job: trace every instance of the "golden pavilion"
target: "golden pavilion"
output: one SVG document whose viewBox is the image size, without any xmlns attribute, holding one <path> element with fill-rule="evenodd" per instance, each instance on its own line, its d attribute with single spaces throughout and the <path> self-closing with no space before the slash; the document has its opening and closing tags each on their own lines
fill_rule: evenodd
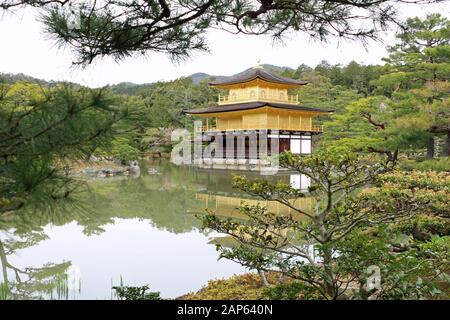
<svg viewBox="0 0 450 320">
<path fill-rule="evenodd" d="M 259 151 L 263 143 L 269 151 L 275 140 L 277 147 L 277 152 L 290 151 L 295 154 L 310 154 L 312 150 L 312 136 L 323 132 L 323 126 L 313 124 L 313 118 L 333 111 L 299 105 L 298 95 L 290 95 L 288 90 L 302 88 L 308 82 L 291 79 L 271 73 L 259 65 L 236 75 L 208 83 L 213 87 L 224 90 L 228 94 L 219 96 L 217 105 L 205 108 L 187 110 L 183 113 L 204 118 L 203 125 L 196 129 L 203 134 L 213 136 L 210 141 L 216 143 L 216 149 L 228 149 L 231 140 L 233 150 L 231 158 L 252 163 L 259 159 Z M 230 153 L 216 151 L 214 158 L 230 158 Z M 257 142 L 252 144 L 247 138 L 252 135 L 257 136 Z M 242 141 L 242 152 L 238 152 L 239 141 Z M 266 141 L 261 141 L 260 136 L 266 137 Z M 252 148 L 257 152 L 251 152 Z"/>
</svg>

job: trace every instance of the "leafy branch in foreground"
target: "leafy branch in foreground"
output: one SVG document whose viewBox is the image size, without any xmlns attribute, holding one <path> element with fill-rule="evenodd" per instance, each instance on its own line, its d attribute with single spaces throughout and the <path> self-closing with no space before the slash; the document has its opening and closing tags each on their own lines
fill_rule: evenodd
<svg viewBox="0 0 450 320">
<path fill-rule="evenodd" d="M 303 290 L 302 298 L 307 291 L 309 296 L 327 299 L 358 298 L 416 298 L 439 294 L 438 285 L 442 279 L 446 281 L 449 225 L 444 226 L 440 236 L 433 233 L 426 242 L 413 236 L 404 226 L 424 215 L 432 219 L 448 219 L 449 211 L 447 207 L 449 180 L 448 173 L 441 182 L 426 184 L 412 183 L 401 173 L 395 171 L 395 165 L 391 162 L 380 162 L 377 158 L 363 159 L 354 154 L 347 153 L 339 154 L 324 151 L 305 157 L 299 157 L 288 153 L 281 156 L 280 161 L 282 166 L 308 176 L 311 181 L 309 192 L 303 193 L 286 184 L 280 183 L 274 185 L 264 180 L 249 181 L 244 177 L 235 177 L 234 186 L 252 195 L 268 200 L 280 202 L 303 215 L 305 219 L 296 219 L 292 216 L 282 216 L 269 212 L 261 205 L 243 205 L 240 211 L 249 218 L 246 222 L 221 218 L 211 213 L 202 218 L 204 227 L 232 236 L 240 245 L 233 248 L 218 247 L 222 258 L 230 259 L 254 270 L 278 272 L 285 278 L 293 280 Z M 380 270 L 381 282 L 379 287 L 373 288 L 366 286 L 371 275 L 367 272 L 374 266 Z M 298 198 L 308 195 L 314 198 L 314 206 L 307 210 L 296 205 Z M 423 180 L 436 181 L 424 173 Z"/>
<path fill-rule="evenodd" d="M 87 1 L 5 0 L 0 5 L 1 9 L 13 9 L 27 5 L 46 9 L 42 19 L 47 28 L 47 32 L 63 45 L 69 45 L 76 53 L 79 60 L 75 62 L 83 65 L 91 63 L 96 58 L 110 56 L 117 60 L 132 55 L 154 51 L 168 53 L 174 60 L 188 57 L 193 50 L 207 50 L 206 31 L 213 29 L 221 29 L 229 32 L 256 35 L 267 34 L 276 39 L 281 39 L 290 32 L 303 32 L 316 39 L 325 40 L 331 37 L 355 39 L 378 39 L 378 31 L 387 29 L 390 24 L 400 25 L 397 15 L 397 4 L 424 4 L 436 2 L 432 0 L 289 0 L 243 0 L 239 1 L 229 0 L 191 0 L 113 1 Z M 76 27 L 72 27 L 73 19 L 77 20 Z"/>
<path fill-rule="evenodd" d="M 4 84 L 0 86 L 0 213 L 19 209 L 34 199 L 33 203 L 43 209 L 48 208 L 47 204 L 55 200 L 66 199 L 76 189 L 78 184 L 68 177 L 67 159 L 78 160 L 90 153 L 93 145 L 101 146 L 106 140 L 111 130 L 112 125 L 125 114 L 113 105 L 113 101 L 101 90 L 75 89 L 68 86 L 61 86 L 50 89 L 27 83 L 17 83 L 13 85 Z"/>
</svg>

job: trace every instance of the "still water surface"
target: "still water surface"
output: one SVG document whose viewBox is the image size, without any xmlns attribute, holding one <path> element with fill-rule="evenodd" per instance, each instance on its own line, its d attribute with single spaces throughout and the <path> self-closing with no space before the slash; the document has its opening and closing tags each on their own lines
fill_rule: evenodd
<svg viewBox="0 0 450 320">
<path fill-rule="evenodd" d="M 244 268 L 233 262 L 219 259 L 213 242 L 220 235 L 201 231 L 199 221 L 195 214 L 203 214 L 206 207 L 215 209 L 222 215 L 236 216 L 239 212 L 236 208 L 244 196 L 231 188 L 231 173 L 227 171 L 208 171 L 187 167 L 178 167 L 165 162 L 155 163 L 142 163 L 140 176 L 134 177 L 121 177 L 92 180 L 86 183 L 86 191 L 72 204 L 46 212 L 26 212 L 19 215 L 0 218 L 0 263 L 2 272 L 0 278 L 0 298 L 107 299 L 115 298 L 111 287 L 119 284 L 138 286 L 149 284 L 152 291 L 160 291 L 163 298 L 173 298 L 199 289 L 211 279 L 222 278 L 246 272 Z M 298 178 L 284 174 L 271 178 L 300 183 Z"/>
</svg>

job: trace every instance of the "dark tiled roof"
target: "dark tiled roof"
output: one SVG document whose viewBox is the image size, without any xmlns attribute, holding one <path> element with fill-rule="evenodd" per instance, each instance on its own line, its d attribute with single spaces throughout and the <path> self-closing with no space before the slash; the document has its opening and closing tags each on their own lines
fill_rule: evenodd
<svg viewBox="0 0 450 320">
<path fill-rule="evenodd" d="M 308 82 L 291 79 L 270 73 L 262 68 L 250 68 L 250 69 L 230 77 L 226 77 L 224 80 L 215 81 L 208 83 L 212 86 L 221 85 L 228 85 L 241 83 L 253 80 L 253 79 L 260 78 L 269 82 L 284 84 L 295 85 L 304 85 Z"/>
<path fill-rule="evenodd" d="M 332 112 L 335 110 L 327 110 L 311 107 L 302 106 L 289 104 L 268 102 L 263 102 L 255 101 L 257 102 L 239 103 L 226 105 L 207 107 L 209 108 L 203 108 L 187 110 L 182 110 L 186 114 L 191 114 L 193 115 L 198 114 L 202 114 L 222 112 L 226 112 L 255 109 L 267 106 L 269 106 L 274 108 L 285 109 L 302 111 L 323 112 Z"/>
</svg>

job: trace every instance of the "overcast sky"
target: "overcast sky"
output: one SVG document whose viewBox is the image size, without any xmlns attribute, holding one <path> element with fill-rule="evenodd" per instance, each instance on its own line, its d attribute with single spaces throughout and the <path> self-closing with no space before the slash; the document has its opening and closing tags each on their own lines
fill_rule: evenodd
<svg viewBox="0 0 450 320">
<path fill-rule="evenodd" d="M 72 56 L 70 50 L 57 48 L 51 40 L 47 40 L 40 23 L 36 21 L 34 12 L 30 10 L 21 10 L 14 14 L 5 14 L 0 17 L 0 73 L 23 73 L 38 78 L 49 80 L 67 80 L 94 87 L 122 82 L 147 83 L 162 80 L 171 80 L 198 72 L 203 72 L 214 75 L 232 75 L 255 65 L 259 59 L 263 63 L 286 66 L 294 68 L 303 63 L 314 66 L 324 59 L 333 64 L 345 64 L 353 60 L 368 64 L 380 63 L 382 57 L 386 55 L 385 45 L 393 44 L 395 31 L 383 35 L 384 43 L 371 42 L 366 49 L 358 42 L 339 42 L 335 40 L 324 43 L 310 41 L 307 36 L 299 34 L 286 40 L 284 45 L 273 44 L 270 38 L 259 36 L 232 35 L 225 32 L 213 31 L 208 34 L 210 53 L 198 53 L 186 61 L 174 65 L 164 54 L 149 54 L 147 58 L 128 58 L 118 64 L 110 59 L 103 59 L 82 70 L 71 67 Z M 429 13 L 438 12 L 450 18 L 450 2 L 426 6 L 404 5 L 399 10 L 402 17 L 423 16 Z"/>
</svg>

